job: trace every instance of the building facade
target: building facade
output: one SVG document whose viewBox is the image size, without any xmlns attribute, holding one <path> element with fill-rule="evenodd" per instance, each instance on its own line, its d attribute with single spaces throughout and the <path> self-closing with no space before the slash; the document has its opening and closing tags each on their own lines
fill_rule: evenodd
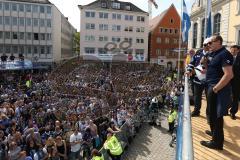
<svg viewBox="0 0 240 160">
<path fill-rule="evenodd" d="M 224 41 L 223 40 L 223 44 L 228 46 L 234 44 L 239 44 L 240 42 L 240 38 L 239 40 L 240 34 L 240 0 L 212 0 L 212 30 L 213 34 L 218 34 L 222 36 Z M 206 1 L 202 0 L 196 0 L 192 7 L 191 14 L 191 28 L 189 32 L 189 37 L 188 48 L 192 48 L 196 49 L 201 48 L 205 37 L 205 15 Z"/>
<path fill-rule="evenodd" d="M 63 59 L 63 58 L 73 56 L 72 49 L 69 49 L 69 46 L 62 45 L 63 37 L 68 40 L 69 44 L 73 42 L 73 35 L 76 31 L 67 20 L 56 7 L 47 0 L 7 0 L 5 1 L 0 1 L 0 52 L 1 56 L 4 53 L 9 56 L 13 53 L 17 58 L 19 54 L 23 54 L 25 58 L 31 60 L 35 63 L 38 62 L 44 63 L 48 63 L 57 62 Z M 64 30 L 68 30 L 72 32 L 72 34 L 65 34 Z M 68 49 L 67 57 L 65 52 L 62 52 L 63 49 Z"/>
<path fill-rule="evenodd" d="M 145 61 L 147 60 L 148 50 L 148 13 L 143 11 L 131 3 L 127 2 L 123 2 L 116 0 L 98 0 L 94 2 L 84 6 L 78 6 L 81 12 L 81 16 L 80 47 L 80 55 L 86 59 L 90 59 L 95 58 L 108 61 L 111 60 Z"/>
<path fill-rule="evenodd" d="M 179 42 L 181 32 L 180 31 L 180 17 L 173 3 L 170 7 L 159 15 L 154 18 L 150 21 L 149 43 L 149 58 L 150 62 L 159 64 L 169 68 L 176 68 L 178 65 L 178 60 Z M 180 58 L 181 57 L 180 61 L 181 69 L 183 66 L 184 52 L 182 50 Z M 186 48 L 187 44 L 182 44 L 182 49 Z"/>
</svg>

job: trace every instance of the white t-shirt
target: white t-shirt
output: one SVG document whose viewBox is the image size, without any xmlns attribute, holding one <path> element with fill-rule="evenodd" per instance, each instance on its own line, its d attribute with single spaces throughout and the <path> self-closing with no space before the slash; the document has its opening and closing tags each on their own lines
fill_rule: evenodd
<svg viewBox="0 0 240 160">
<path fill-rule="evenodd" d="M 82 139 L 82 135 L 83 134 L 79 133 L 76 135 L 73 133 L 70 137 L 70 143 L 77 141 L 81 141 Z M 72 145 L 71 146 L 71 152 L 76 152 L 80 150 L 81 145 L 79 142 L 78 144 Z"/>
</svg>

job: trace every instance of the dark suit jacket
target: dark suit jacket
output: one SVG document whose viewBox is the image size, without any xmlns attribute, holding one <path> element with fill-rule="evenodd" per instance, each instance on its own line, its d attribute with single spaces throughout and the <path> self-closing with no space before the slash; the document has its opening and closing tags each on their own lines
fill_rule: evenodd
<svg viewBox="0 0 240 160">
<path fill-rule="evenodd" d="M 233 68 L 234 78 L 232 80 L 232 85 L 236 85 L 236 82 L 239 86 L 240 85 L 239 80 L 240 82 L 240 52 L 237 56 L 235 62 L 234 60 Z"/>
</svg>

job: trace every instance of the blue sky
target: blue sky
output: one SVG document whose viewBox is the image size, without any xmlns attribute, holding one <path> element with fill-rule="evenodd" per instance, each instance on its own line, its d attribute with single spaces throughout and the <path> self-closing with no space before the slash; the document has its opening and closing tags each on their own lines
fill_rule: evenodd
<svg viewBox="0 0 240 160">
<path fill-rule="evenodd" d="M 57 6 L 58 8 L 64 15 L 65 16 L 69 18 L 69 20 L 74 27 L 79 31 L 80 27 L 80 12 L 77 6 L 80 5 L 86 5 L 96 0 L 48 0 Z M 166 9 L 173 3 L 179 12 L 180 12 L 181 8 L 181 0 L 156 0 L 156 2 L 158 5 L 158 9 L 154 9 L 156 8 L 153 5 L 153 17 L 154 17 L 159 14 Z M 134 4 L 140 8 L 145 11 L 148 11 L 148 0 L 120 0 L 122 1 L 126 1 L 130 2 Z M 188 13 L 190 13 L 192 4 L 196 0 L 185 0 L 188 9 Z"/>
</svg>

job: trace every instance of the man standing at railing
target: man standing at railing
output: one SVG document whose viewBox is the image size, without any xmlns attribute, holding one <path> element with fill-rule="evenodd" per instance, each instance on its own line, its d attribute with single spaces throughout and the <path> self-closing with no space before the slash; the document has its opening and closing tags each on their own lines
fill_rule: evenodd
<svg viewBox="0 0 240 160">
<path fill-rule="evenodd" d="M 213 149 L 222 150 L 224 141 L 223 122 L 223 116 L 227 115 L 228 109 L 229 104 L 230 106 L 231 100 L 231 87 L 230 82 L 233 77 L 232 65 L 233 63 L 233 57 L 229 51 L 224 47 L 222 45 L 223 41 L 222 37 L 218 35 L 211 36 L 211 41 L 208 43 L 211 53 L 208 58 L 209 62 L 208 63 L 206 76 L 206 80 L 208 87 L 207 99 L 207 103 L 209 111 L 209 116 L 211 132 L 205 132 L 213 137 L 211 141 L 201 141 L 200 143 L 204 146 Z"/>
<path fill-rule="evenodd" d="M 194 90 L 193 88 L 194 104 L 194 110 L 191 115 L 192 117 L 196 117 L 200 115 L 200 111 L 202 103 L 201 104 L 202 98 L 202 94 L 205 89 L 205 94 L 206 92 L 206 88 L 205 77 L 206 73 L 205 66 L 204 67 L 201 63 L 201 59 L 208 54 L 209 50 L 208 43 L 210 40 L 210 38 L 208 38 L 204 40 L 203 44 L 203 48 L 197 51 L 195 55 L 193 55 L 192 59 L 188 65 L 187 68 L 187 75 L 192 75 L 193 79 L 193 84 Z"/>
</svg>

